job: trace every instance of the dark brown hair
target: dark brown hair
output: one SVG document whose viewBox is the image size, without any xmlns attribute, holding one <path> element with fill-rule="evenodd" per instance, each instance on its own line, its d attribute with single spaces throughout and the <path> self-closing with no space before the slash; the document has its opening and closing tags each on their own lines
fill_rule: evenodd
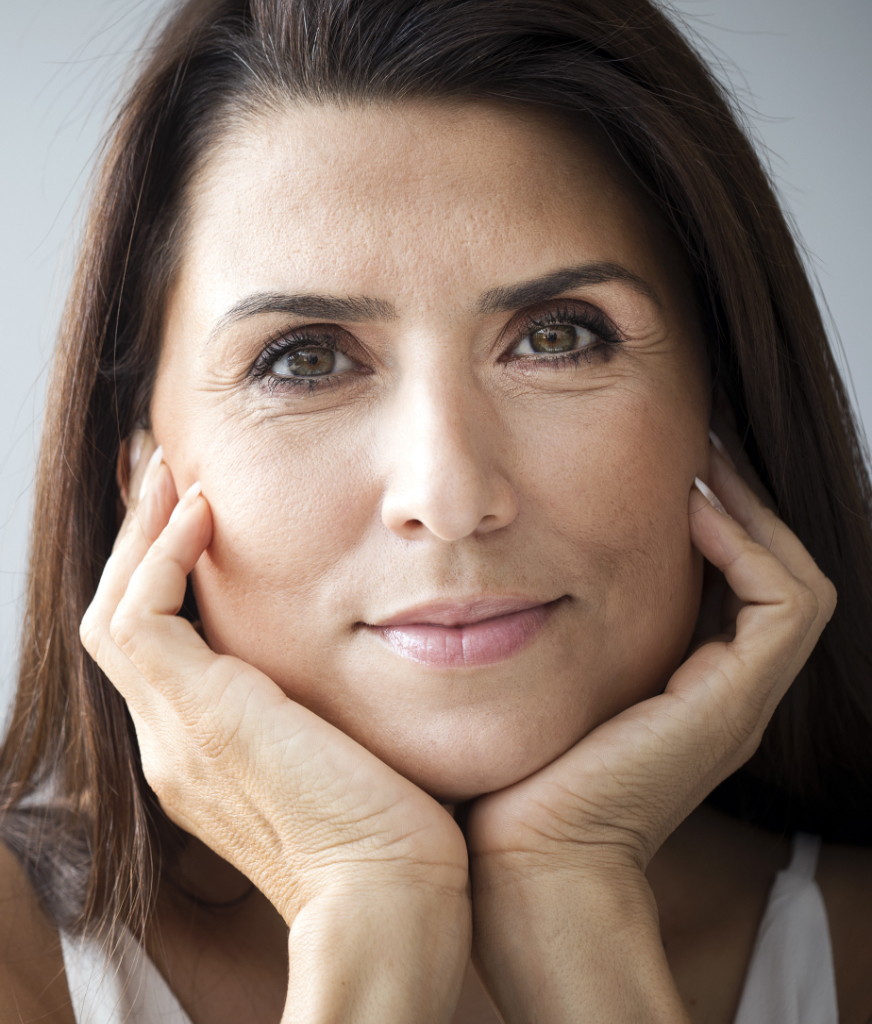
<svg viewBox="0 0 872 1024">
<path fill-rule="evenodd" d="M 7 738 L 0 752 L 0 811 L 3 837 L 17 852 L 58 924 L 72 930 L 124 924 L 140 932 L 146 921 L 160 871 L 181 841 L 142 777 L 132 723 L 121 698 L 78 643 L 78 627 L 111 549 L 120 513 L 114 472 L 122 441 L 147 414 L 159 348 L 162 302 L 179 255 L 187 185 L 229 124 L 288 96 L 311 102 L 395 102 L 418 97 L 491 99 L 596 120 L 667 220 L 686 253 L 703 313 L 714 379 L 731 403 L 748 453 L 785 518 L 839 589 L 839 607 L 808 665 L 778 709 L 756 757 L 711 797 L 722 806 L 772 829 L 816 831 L 833 840 L 869 843 L 872 832 L 872 551 L 870 487 L 852 414 L 797 246 L 732 103 L 676 27 L 649 0 L 185 0 L 157 37 L 105 145 L 74 285 L 63 322 L 40 458 L 19 686 Z"/>
</svg>

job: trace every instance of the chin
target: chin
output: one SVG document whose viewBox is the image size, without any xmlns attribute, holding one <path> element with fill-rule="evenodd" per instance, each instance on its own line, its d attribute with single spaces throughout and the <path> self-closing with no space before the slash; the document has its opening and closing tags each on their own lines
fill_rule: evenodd
<svg viewBox="0 0 872 1024">
<path fill-rule="evenodd" d="M 441 804 L 458 805 L 475 799 L 486 794 L 503 790 L 533 774 L 537 769 L 518 768 L 513 773 L 504 770 L 484 771 L 476 778 L 472 779 L 459 773 L 453 778 L 438 778 L 435 773 L 433 779 L 418 779 L 407 777 Z"/>
<path fill-rule="evenodd" d="M 443 764 L 393 765 L 397 771 L 442 804 L 461 804 L 483 795 L 505 789 L 531 775 L 550 762 L 546 760 L 541 763 L 534 762 L 511 764 L 502 763 L 494 765 L 483 763 L 471 770 L 468 764 Z"/>
<path fill-rule="evenodd" d="M 368 735 L 356 731 L 355 738 L 382 760 L 441 803 L 457 804 L 506 788 L 530 776 L 552 762 L 569 749 L 595 725 L 594 721 L 575 722 L 566 715 L 547 721 L 535 722 L 535 714 L 522 716 L 522 720 L 507 720 L 499 715 L 476 715 L 472 714 L 452 723 L 450 715 L 413 735 L 407 733 L 401 740 L 394 731 L 389 739 L 382 731 Z"/>
</svg>

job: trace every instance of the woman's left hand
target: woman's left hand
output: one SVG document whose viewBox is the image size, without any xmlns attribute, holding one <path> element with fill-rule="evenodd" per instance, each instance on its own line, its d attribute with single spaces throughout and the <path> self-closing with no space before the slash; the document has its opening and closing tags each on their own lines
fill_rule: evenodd
<svg viewBox="0 0 872 1024">
<path fill-rule="evenodd" d="M 466 830 L 472 870 L 475 955 L 482 975 L 507 1022 L 578 1020 L 579 1010 L 598 1022 L 687 1020 L 662 952 L 655 904 L 643 872 L 659 845 L 706 795 L 754 753 L 773 711 L 808 657 L 835 608 L 836 592 L 794 533 L 764 505 L 726 459 L 712 447 L 712 482 L 729 515 L 723 514 L 694 486 L 689 494 L 690 531 L 693 544 L 723 573 L 734 596 L 735 622 L 699 646 L 675 672 L 662 694 L 633 706 L 597 728 L 550 765 L 508 789 L 478 799 L 471 808 Z"/>
</svg>

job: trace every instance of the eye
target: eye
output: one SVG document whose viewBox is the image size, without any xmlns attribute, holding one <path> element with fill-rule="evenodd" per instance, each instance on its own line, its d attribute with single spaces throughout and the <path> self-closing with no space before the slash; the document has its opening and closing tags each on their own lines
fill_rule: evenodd
<svg viewBox="0 0 872 1024">
<path fill-rule="evenodd" d="M 593 347 L 600 343 L 601 339 L 587 328 L 579 325 L 555 323 L 538 327 L 523 337 L 511 352 L 512 356 L 527 355 L 550 354 L 560 355 Z"/>
<path fill-rule="evenodd" d="M 307 345 L 290 349 L 285 352 L 269 366 L 269 373 L 278 378 L 318 378 L 340 373 L 353 369 L 354 363 L 342 352 L 321 346 Z"/>
</svg>

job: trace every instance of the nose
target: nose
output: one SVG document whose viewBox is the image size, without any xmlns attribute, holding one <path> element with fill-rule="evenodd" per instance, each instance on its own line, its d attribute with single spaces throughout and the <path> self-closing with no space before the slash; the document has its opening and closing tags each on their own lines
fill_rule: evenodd
<svg viewBox="0 0 872 1024">
<path fill-rule="evenodd" d="M 505 469 L 505 436 L 491 401 L 468 381 L 431 380 L 415 382 L 400 390 L 391 419 L 381 519 L 389 529 L 407 541 L 431 536 L 450 542 L 499 530 L 512 522 L 518 514 L 517 492 Z"/>
</svg>

